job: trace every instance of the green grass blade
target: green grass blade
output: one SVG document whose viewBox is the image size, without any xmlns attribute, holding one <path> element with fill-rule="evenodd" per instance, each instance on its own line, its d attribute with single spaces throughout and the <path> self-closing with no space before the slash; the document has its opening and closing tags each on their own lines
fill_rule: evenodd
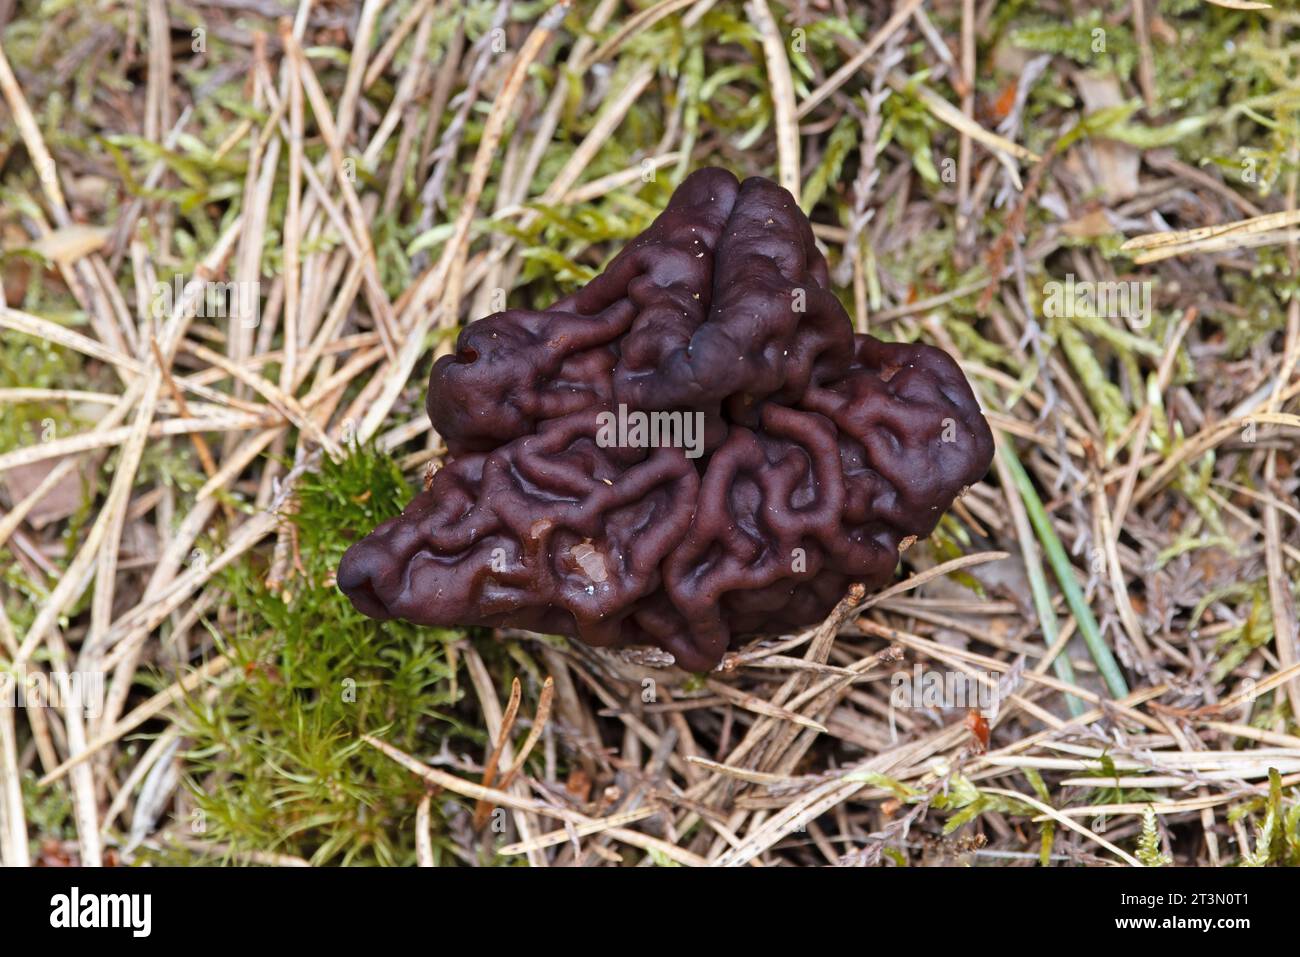
<svg viewBox="0 0 1300 957">
<path fill-rule="evenodd" d="M 1068 605 L 1074 615 L 1080 632 L 1112 697 L 1121 698 L 1129 694 L 1128 686 L 1111 651 L 1102 638 L 1098 625 L 1075 579 L 1070 561 L 1062 544 L 1024 467 L 1007 441 L 1000 445 L 1000 453 L 1012 476 L 1036 532 Z M 1043 606 L 1039 605 L 1039 611 L 1046 630 L 1047 617 L 1043 616 Z M 1035 604 L 1039 603 L 1039 593 L 1035 590 Z M 1058 662 L 1065 656 L 1059 655 Z"/>
</svg>

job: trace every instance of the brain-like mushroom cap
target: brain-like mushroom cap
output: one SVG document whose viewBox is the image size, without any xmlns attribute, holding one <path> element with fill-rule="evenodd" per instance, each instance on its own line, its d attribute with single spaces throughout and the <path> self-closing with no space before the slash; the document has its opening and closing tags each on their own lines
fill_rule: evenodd
<svg viewBox="0 0 1300 957">
<path fill-rule="evenodd" d="M 875 589 L 892 578 L 904 540 L 928 535 L 961 489 L 983 477 L 993 457 L 992 436 L 960 367 L 941 349 L 856 335 L 830 284 L 809 223 L 789 193 L 765 178 L 738 181 L 724 169 L 703 169 L 685 179 L 655 223 L 625 247 L 595 281 L 543 311 L 507 310 L 469 324 L 432 372 L 426 408 L 451 457 L 406 509 L 346 551 L 337 583 L 365 615 L 443 626 L 509 626 L 569 635 L 598 646 L 658 645 L 692 671 L 713 667 L 736 636 L 796 629 L 820 620 L 854 581 Z"/>
</svg>

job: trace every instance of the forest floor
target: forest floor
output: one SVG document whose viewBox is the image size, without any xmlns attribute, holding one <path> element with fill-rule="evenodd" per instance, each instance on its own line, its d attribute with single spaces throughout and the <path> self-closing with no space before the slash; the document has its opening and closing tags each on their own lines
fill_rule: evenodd
<svg viewBox="0 0 1300 957">
<path fill-rule="evenodd" d="M 537 2 L 0 1 L 0 653 L 11 691 L 71 675 L 82 692 L 0 709 L 0 858 L 4 863 L 1017 865 L 1300 864 L 1300 656 L 1298 652 L 1300 359 L 1300 13 L 1241 0 L 1021 0 Z M 903 560 L 896 586 L 850 597 L 820 627 L 743 644 L 711 675 L 657 667 L 653 657 L 528 633 L 426 629 L 359 616 L 332 580 L 346 545 L 402 507 L 444 451 L 422 408 L 429 367 L 464 323 L 509 305 L 543 307 L 589 279 L 656 215 L 685 173 L 708 164 L 779 179 L 809 214 L 846 308 L 861 332 L 940 346 L 959 358 L 998 437 L 995 467 Z"/>
</svg>

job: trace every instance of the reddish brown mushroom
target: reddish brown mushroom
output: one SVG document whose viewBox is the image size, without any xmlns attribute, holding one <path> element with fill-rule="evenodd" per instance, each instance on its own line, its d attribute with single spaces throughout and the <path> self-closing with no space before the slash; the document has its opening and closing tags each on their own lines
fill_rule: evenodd
<svg viewBox="0 0 1300 957">
<path fill-rule="evenodd" d="M 444 626 L 510 626 L 568 635 L 598 646 L 657 645 L 693 671 L 711 668 L 737 636 L 788 631 L 819 621 L 855 581 L 876 589 L 893 577 L 903 541 L 928 535 L 960 490 L 984 476 L 994 452 L 991 434 L 959 366 L 941 350 L 856 335 L 831 286 L 809 223 L 788 192 L 762 177 L 739 182 L 726 170 L 704 168 L 683 181 L 664 212 L 587 286 L 543 311 L 510 310 L 471 323 L 432 371 L 427 413 L 447 444 L 449 460 L 405 511 L 347 550 L 337 582 L 363 614 Z"/>
</svg>

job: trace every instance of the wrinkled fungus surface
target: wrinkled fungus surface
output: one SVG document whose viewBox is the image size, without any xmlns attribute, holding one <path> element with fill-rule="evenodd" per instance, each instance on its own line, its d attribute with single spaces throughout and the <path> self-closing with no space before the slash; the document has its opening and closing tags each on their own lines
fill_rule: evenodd
<svg viewBox="0 0 1300 957">
<path fill-rule="evenodd" d="M 857 335 L 835 295 L 806 217 L 788 192 L 763 177 L 739 182 L 722 169 L 702 169 L 682 182 L 664 212 L 588 285 L 543 311 L 509 310 L 472 322 L 432 371 L 426 409 L 449 452 L 448 461 L 402 513 L 347 550 L 337 583 L 365 615 L 443 626 L 508 626 L 572 636 L 596 646 L 656 645 L 689 670 L 710 669 L 737 636 L 793 630 L 820 621 L 855 581 L 876 589 L 891 579 L 906 541 L 928 535 L 962 488 L 984 477 L 993 453 L 992 436 L 958 364 L 938 349 Z"/>
</svg>

